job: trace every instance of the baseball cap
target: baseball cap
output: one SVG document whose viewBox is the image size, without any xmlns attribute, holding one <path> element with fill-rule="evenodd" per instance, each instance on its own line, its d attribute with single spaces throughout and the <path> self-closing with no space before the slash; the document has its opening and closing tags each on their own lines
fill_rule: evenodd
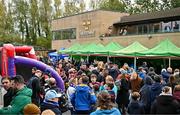
<svg viewBox="0 0 180 115">
<path fill-rule="evenodd" d="M 56 92 L 55 90 L 51 90 L 47 91 L 47 93 L 45 95 L 45 99 L 48 100 L 55 98 L 57 98 L 61 97 L 61 94 Z"/>
</svg>

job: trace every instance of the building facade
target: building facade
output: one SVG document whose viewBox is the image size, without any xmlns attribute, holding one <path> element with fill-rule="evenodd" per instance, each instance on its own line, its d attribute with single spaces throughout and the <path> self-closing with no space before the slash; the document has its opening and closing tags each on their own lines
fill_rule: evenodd
<svg viewBox="0 0 180 115">
<path fill-rule="evenodd" d="M 63 47 L 66 48 L 77 42 L 81 44 L 82 42 L 82 44 L 86 43 L 87 44 L 93 42 L 97 43 L 101 41 L 100 39 L 105 36 L 105 33 L 107 35 L 112 32 L 111 31 L 113 27 L 113 23 L 116 22 L 120 21 L 121 17 L 129 15 L 125 13 L 116 12 L 101 10 L 94 10 L 96 11 L 91 11 L 79 14 L 61 18 L 53 20 L 52 23 L 53 40 L 52 43 L 52 49 L 57 49 L 57 50 Z"/>
<path fill-rule="evenodd" d="M 71 16 L 58 19 L 52 21 L 52 30 L 53 34 L 52 49 L 59 49 L 63 47 L 67 48 L 68 47 L 75 43 L 85 44 L 90 43 L 100 43 L 105 45 L 112 41 L 119 43 L 123 46 L 127 46 L 135 41 L 137 41 L 149 48 L 151 48 L 158 44 L 161 40 L 168 38 L 176 45 L 180 48 L 180 8 L 176 8 L 174 9 L 150 13 L 139 14 L 133 15 L 129 15 L 125 13 L 114 12 L 110 11 L 98 10 L 87 12 Z"/>
</svg>

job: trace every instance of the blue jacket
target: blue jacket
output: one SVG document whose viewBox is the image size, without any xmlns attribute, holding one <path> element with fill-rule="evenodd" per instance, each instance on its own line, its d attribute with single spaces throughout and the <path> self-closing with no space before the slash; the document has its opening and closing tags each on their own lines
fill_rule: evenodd
<svg viewBox="0 0 180 115">
<path fill-rule="evenodd" d="M 91 105 L 96 103 L 97 98 L 96 97 L 92 92 L 91 94 L 91 90 L 90 87 L 84 84 L 80 84 L 80 85 L 76 87 L 76 89 L 75 94 L 74 92 L 71 96 L 71 102 L 75 109 L 76 110 L 91 110 Z"/>
<path fill-rule="evenodd" d="M 157 82 L 156 82 L 152 84 L 151 89 L 151 96 L 150 94 L 151 98 L 150 96 L 151 100 L 151 104 L 156 98 L 157 97 L 158 97 L 162 90 L 162 86 L 163 88 L 162 84 L 161 84 Z"/>
<path fill-rule="evenodd" d="M 129 115 L 134 114 L 144 114 L 145 112 L 143 104 L 141 102 L 135 101 L 134 100 L 130 103 L 129 103 L 128 107 L 128 111 Z"/>
<path fill-rule="evenodd" d="M 111 110 L 96 110 L 96 111 L 91 113 L 90 115 L 121 115 L 120 111 L 116 108 L 112 108 Z"/>
</svg>

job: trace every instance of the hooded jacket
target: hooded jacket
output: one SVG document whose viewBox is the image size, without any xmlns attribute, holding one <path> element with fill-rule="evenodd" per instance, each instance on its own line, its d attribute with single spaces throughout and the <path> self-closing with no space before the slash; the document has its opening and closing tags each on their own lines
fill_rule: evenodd
<svg viewBox="0 0 180 115">
<path fill-rule="evenodd" d="M 120 111 L 116 108 L 113 108 L 109 110 L 96 110 L 96 111 L 91 113 L 90 115 L 121 115 Z"/>
<path fill-rule="evenodd" d="M 71 102 L 72 104 L 75 108 L 75 110 L 91 110 L 91 105 L 96 103 L 96 99 L 97 100 L 95 95 L 91 93 L 91 91 L 90 87 L 84 84 L 80 84 L 80 85 L 76 87 L 76 89 L 75 94 L 74 92 L 71 96 Z"/>
<path fill-rule="evenodd" d="M 9 107 L 5 107 L 1 109 L 0 110 L 0 114 L 22 114 L 23 112 L 23 110 L 24 106 L 30 103 L 31 103 L 32 90 L 28 88 L 25 86 L 25 87 L 18 91 L 15 96 L 11 102 L 10 106 Z"/>
<path fill-rule="evenodd" d="M 161 95 L 158 97 L 157 98 L 152 105 L 151 110 L 151 114 L 175 114 L 179 113 L 179 107 L 180 107 L 178 102 L 174 99 L 173 98 L 172 96 L 168 95 Z"/>
<path fill-rule="evenodd" d="M 145 112 L 143 104 L 141 102 L 135 101 L 133 100 L 128 106 L 128 113 L 131 114 L 144 114 Z"/>
<path fill-rule="evenodd" d="M 158 83 L 160 82 L 156 82 L 152 84 L 151 89 L 151 93 L 150 97 L 151 99 L 151 103 L 155 100 L 158 95 L 159 97 L 160 92 L 161 94 L 162 88 L 162 84 Z"/>
<path fill-rule="evenodd" d="M 143 87 L 140 89 L 140 93 L 141 97 L 140 98 L 140 102 L 144 104 L 146 113 L 149 113 L 150 112 L 151 102 L 150 94 L 151 90 L 151 86 L 153 82 L 152 78 L 148 76 L 146 78 L 145 76 L 144 83 L 145 83 Z"/>
</svg>

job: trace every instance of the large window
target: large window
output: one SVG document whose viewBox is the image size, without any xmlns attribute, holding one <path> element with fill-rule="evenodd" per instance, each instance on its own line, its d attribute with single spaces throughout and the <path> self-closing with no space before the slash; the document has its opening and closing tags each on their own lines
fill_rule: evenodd
<svg viewBox="0 0 180 115">
<path fill-rule="evenodd" d="M 76 29 L 75 28 L 71 28 L 69 29 L 64 29 L 56 31 L 53 31 L 53 39 L 56 40 L 61 40 L 72 39 L 76 39 Z"/>
</svg>

